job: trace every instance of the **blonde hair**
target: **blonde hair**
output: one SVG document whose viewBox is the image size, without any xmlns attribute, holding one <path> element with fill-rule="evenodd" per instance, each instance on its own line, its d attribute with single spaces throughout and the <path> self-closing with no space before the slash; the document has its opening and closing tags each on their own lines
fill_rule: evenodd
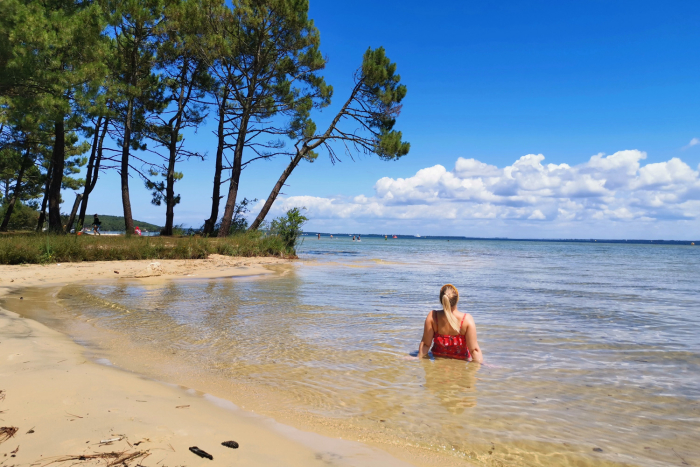
<svg viewBox="0 0 700 467">
<path fill-rule="evenodd" d="M 452 328 L 461 335 L 460 323 L 451 311 L 456 307 L 459 300 L 459 293 L 455 286 L 451 284 L 445 284 L 440 290 L 440 301 L 443 307 L 445 317 Z"/>
</svg>

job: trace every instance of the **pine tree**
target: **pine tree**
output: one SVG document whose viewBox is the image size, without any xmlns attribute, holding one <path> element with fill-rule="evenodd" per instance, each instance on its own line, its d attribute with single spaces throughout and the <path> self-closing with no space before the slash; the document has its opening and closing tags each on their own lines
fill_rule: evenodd
<svg viewBox="0 0 700 467">
<path fill-rule="evenodd" d="M 111 80 L 115 97 L 113 105 L 116 116 L 114 120 L 115 127 L 120 133 L 119 144 L 121 148 L 120 174 L 121 184 L 121 194 L 126 234 L 131 235 L 134 231 L 134 227 L 129 188 L 130 158 L 135 157 L 130 151 L 147 149 L 143 142 L 150 117 L 164 108 L 162 84 L 160 78 L 155 72 L 158 27 L 164 19 L 164 2 L 160 0 L 108 0 L 107 4 L 114 43 L 112 54 L 114 61 L 114 75 Z"/>
<path fill-rule="evenodd" d="M 7 36 L 0 40 L 3 49 L 0 53 L 2 69 L 0 76 L 0 94 L 5 105 L 11 99 L 13 107 L 51 123 L 53 130 L 52 174 L 48 190 L 49 226 L 53 232 L 63 232 L 60 211 L 60 197 L 66 158 L 65 148 L 66 134 L 80 128 L 81 116 L 75 109 L 76 96 L 92 92 L 105 73 L 101 55 L 102 49 L 99 45 L 104 39 L 102 34 L 104 27 L 102 11 L 97 3 L 56 0 L 48 2 L 24 2 L 17 0 L 5 0 L 0 28 L 6 31 Z"/>
<path fill-rule="evenodd" d="M 156 66 L 161 75 L 164 92 L 163 104 L 168 106 L 149 127 L 149 137 L 167 150 L 164 162 L 151 168 L 150 175 L 162 175 L 166 181 L 155 181 L 146 178 L 146 187 L 153 191 L 153 204 L 160 205 L 163 200 L 166 206 L 166 219 L 165 226 L 161 233 L 168 236 L 173 234 L 174 206 L 180 201 L 180 195 L 175 196 L 174 187 L 176 181 L 182 178 L 183 174 L 175 171 L 176 163 L 184 157 L 204 157 L 186 149 L 182 131 L 187 128 L 196 128 L 201 124 L 206 116 L 206 106 L 202 101 L 213 83 L 207 71 L 206 63 L 198 53 L 200 44 L 199 1 L 195 0 L 169 2 L 165 10 L 165 20 L 160 24 Z"/>
<path fill-rule="evenodd" d="M 308 0 L 235 0 L 233 10 L 224 20 L 211 22 L 212 32 L 224 37 L 234 55 L 221 57 L 211 72 L 225 88 L 229 101 L 225 109 L 227 130 L 232 136 L 233 157 L 228 194 L 218 236 L 224 236 L 228 234 L 234 214 L 242 169 L 252 161 L 273 157 L 282 151 L 281 137 L 308 130 L 314 125 L 307 117 L 310 109 L 327 105 L 333 91 L 317 73 L 325 67 L 325 61 L 319 50 L 320 39 L 318 31 L 308 16 Z M 272 119 L 283 115 L 291 119 L 287 125 L 279 126 Z M 254 156 L 244 163 L 243 153 L 247 147 Z M 213 203 L 218 202 L 215 195 Z"/>
<path fill-rule="evenodd" d="M 355 74 L 355 84 L 349 97 L 324 133 L 301 137 L 297 142 L 290 163 L 279 178 L 261 211 L 250 227 L 252 231 L 261 225 L 287 179 L 302 160 L 312 161 L 317 158 L 316 148 L 324 146 L 332 160 L 338 160 L 333 143 L 342 144 L 346 154 L 351 157 L 358 151 L 367 154 L 375 154 L 384 160 L 396 160 L 410 152 L 410 144 L 402 141 L 402 133 L 393 129 L 401 108 L 401 102 L 406 94 L 406 87 L 400 83 L 400 76 L 396 74 L 396 64 L 391 62 L 386 55 L 383 46 L 376 49 L 368 49 L 364 54 L 362 66 Z M 354 122 L 355 128 L 348 129 L 341 126 L 344 121 Z"/>
</svg>

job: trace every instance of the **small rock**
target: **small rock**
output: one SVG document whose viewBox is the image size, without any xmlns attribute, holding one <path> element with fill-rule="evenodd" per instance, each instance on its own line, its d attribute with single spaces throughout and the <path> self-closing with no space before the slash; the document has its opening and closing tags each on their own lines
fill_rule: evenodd
<svg viewBox="0 0 700 467">
<path fill-rule="evenodd" d="M 23 297 L 20 297 L 20 300 L 23 300 Z"/>
<path fill-rule="evenodd" d="M 592 449 L 594 450 L 592 451 L 597 452 L 603 452 L 603 449 L 597 447 Z"/>
<path fill-rule="evenodd" d="M 114 273 L 116 274 L 120 274 L 118 273 L 120 272 L 115 270 Z"/>
<path fill-rule="evenodd" d="M 236 441 L 226 441 L 221 443 L 222 445 L 231 448 L 236 449 L 240 446 L 239 445 Z"/>
</svg>

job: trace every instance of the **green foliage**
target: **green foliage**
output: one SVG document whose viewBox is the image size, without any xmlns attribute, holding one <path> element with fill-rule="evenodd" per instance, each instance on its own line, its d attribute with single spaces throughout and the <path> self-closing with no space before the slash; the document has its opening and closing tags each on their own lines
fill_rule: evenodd
<svg viewBox="0 0 700 467">
<path fill-rule="evenodd" d="M 245 197 L 240 203 L 236 203 L 234 214 L 229 231 L 228 235 L 235 235 L 247 230 L 248 226 L 248 222 L 245 216 L 250 211 L 249 206 L 259 200 L 255 199 L 249 200 Z M 221 226 L 221 220 L 215 226 L 211 235 L 218 236 Z"/>
<path fill-rule="evenodd" d="M 400 84 L 400 76 L 396 74 L 396 64 L 391 62 L 386 55 L 383 46 L 376 49 L 368 48 L 363 57 L 361 84 L 364 88 L 362 94 L 368 108 L 372 109 L 365 118 L 369 127 L 376 130 L 373 145 L 373 152 L 385 160 L 395 160 L 407 154 L 410 149 L 410 144 L 402 141 L 402 133 L 392 129 L 401 110 L 401 102 L 407 93 L 407 89 L 405 85 Z"/>
<path fill-rule="evenodd" d="M 291 254 L 295 254 L 295 248 L 298 240 L 303 232 L 302 227 L 309 219 L 301 214 L 301 209 L 296 207 L 287 211 L 285 215 L 277 218 L 272 221 L 270 229 L 270 233 L 280 237 L 284 245 L 287 252 Z"/>
<path fill-rule="evenodd" d="M 335 145 L 340 145 L 346 154 L 352 158 L 354 152 L 359 151 L 369 154 L 376 154 L 381 160 L 396 160 L 408 154 L 411 144 L 402 140 L 402 133 L 393 129 L 397 118 L 402 108 L 401 103 L 407 92 L 406 86 L 400 83 L 400 77 L 396 72 L 396 64 L 391 62 L 386 55 L 383 46 L 376 49 L 369 48 L 364 54 L 361 68 L 355 74 L 355 84 L 349 98 L 333 119 L 325 132 L 319 134 L 311 124 L 306 127 L 311 133 L 304 132 L 294 146 L 294 152 L 289 154 L 291 161 L 278 180 L 259 214 L 253 222 L 251 229 L 256 229 L 261 225 L 287 179 L 302 160 L 312 162 L 318 157 L 317 148 L 323 146 L 327 151 L 333 163 L 338 159 Z M 354 121 L 356 128 L 340 128 Z M 290 133 L 290 138 L 298 135 Z"/>
<path fill-rule="evenodd" d="M 0 264 L 41 264 L 61 262 L 177 259 L 205 259 L 211 254 L 248 257 L 257 256 L 285 256 L 286 248 L 281 238 L 276 236 L 265 236 L 256 232 L 250 233 L 244 232 L 227 238 L 211 238 L 191 237 L 175 238 L 171 237 L 105 236 L 65 236 L 37 234 L 0 236 Z"/>
<path fill-rule="evenodd" d="M 155 181 L 151 178 L 160 175 L 167 179 L 168 173 L 159 173 L 156 169 L 151 169 L 149 172 L 150 178 L 144 178 L 144 186 L 150 191 L 152 196 L 151 203 L 156 206 L 161 206 L 162 202 L 167 200 L 167 195 L 166 182 L 161 180 Z M 181 180 L 184 176 L 182 172 L 173 172 L 172 175 L 173 180 L 177 181 Z M 174 206 L 179 204 L 181 199 L 180 194 L 173 196 L 172 202 Z"/>
<path fill-rule="evenodd" d="M 14 206 L 9 222 L 8 227 L 9 230 L 19 231 L 24 230 L 31 231 L 35 229 L 36 227 L 39 214 L 36 209 L 36 206 L 29 205 L 22 202 L 18 201 Z M 6 211 L 6 203 L 0 204 L 0 219 L 4 218 Z"/>
<path fill-rule="evenodd" d="M 74 176 L 80 173 L 82 167 L 87 164 L 87 157 L 81 156 L 85 153 L 90 150 L 90 143 L 86 141 L 80 142 L 78 135 L 74 132 L 66 134 L 64 147 L 65 157 L 65 162 L 62 181 L 62 189 L 68 189 L 77 190 L 81 188 L 85 185 L 85 179 L 81 178 L 75 178 Z"/>
<path fill-rule="evenodd" d="M 6 39 L 0 42 L 5 48 L 0 54 L 5 60 L 1 63 L 3 71 L 0 75 L 0 96 L 12 99 L 15 108 L 26 113 L 31 110 L 35 118 L 53 121 L 72 113 L 72 105 L 85 94 L 93 91 L 105 73 L 105 65 L 102 60 L 105 22 L 99 2 L 76 2 L 68 0 L 56 0 L 49 2 L 33 2 L 18 0 L 3 0 L 3 12 L 0 16 L 0 29 L 7 33 Z"/>
<path fill-rule="evenodd" d="M 19 200 L 35 204 L 32 201 L 41 196 L 44 178 L 39 168 L 30 160 L 31 166 L 26 167 L 27 161 L 20 151 L 9 145 L 4 148 L 0 149 L 0 202 L 6 203 L 14 194 L 16 190 L 16 184 L 18 176 L 23 164 L 25 164 L 25 169 L 21 186 L 19 188 Z"/>
</svg>

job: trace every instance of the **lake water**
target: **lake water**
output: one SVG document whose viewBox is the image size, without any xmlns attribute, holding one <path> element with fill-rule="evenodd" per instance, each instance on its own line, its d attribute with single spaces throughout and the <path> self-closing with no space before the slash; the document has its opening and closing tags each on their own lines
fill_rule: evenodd
<svg viewBox="0 0 700 467">
<path fill-rule="evenodd" d="M 180 363 L 202 374 L 264 390 L 268 399 L 284 401 L 269 409 L 330 421 L 353 438 L 409 446 L 481 465 L 700 465 L 700 247 L 678 246 L 364 238 L 360 243 L 343 236 L 335 239 L 307 237 L 299 249 L 300 262 L 277 269 L 277 276 L 260 278 L 170 281 L 160 285 L 135 282 L 65 287 L 58 295 L 66 317 L 118 335 L 147 352 L 178 355 Z M 486 365 L 446 359 L 414 360 L 426 313 L 438 306 L 438 289 L 447 282 L 460 289 L 459 309 L 474 315 Z"/>
</svg>

